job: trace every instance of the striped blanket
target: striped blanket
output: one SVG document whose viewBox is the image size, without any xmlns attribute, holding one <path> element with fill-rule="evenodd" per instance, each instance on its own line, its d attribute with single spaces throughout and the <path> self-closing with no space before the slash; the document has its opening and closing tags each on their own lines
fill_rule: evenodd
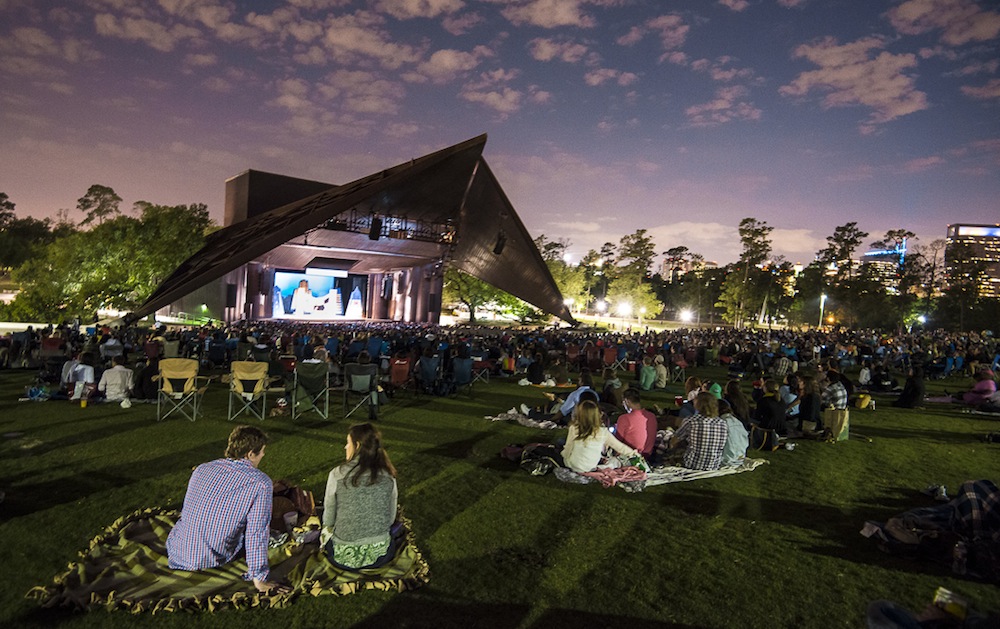
<svg viewBox="0 0 1000 629">
<path fill-rule="evenodd" d="M 66 607 L 82 610 L 88 609 L 127 610 L 132 613 L 261 608 L 282 608 L 301 595 L 346 595 L 365 589 L 402 591 L 419 587 L 427 582 L 429 569 L 415 545 L 408 521 L 402 517 L 407 537 L 393 561 L 379 569 L 354 571 L 338 569 L 329 562 L 317 543 L 301 544 L 291 540 L 269 550 L 271 578 L 291 584 L 291 593 L 275 595 L 260 594 L 240 576 L 248 569 L 244 560 L 238 560 L 222 567 L 194 572 L 170 570 L 164 543 L 179 515 L 178 511 L 153 508 L 139 511 L 119 519 L 91 541 L 89 548 L 63 573 L 54 577 L 52 585 L 35 587 L 25 596 L 38 600 L 43 607 Z"/>
</svg>

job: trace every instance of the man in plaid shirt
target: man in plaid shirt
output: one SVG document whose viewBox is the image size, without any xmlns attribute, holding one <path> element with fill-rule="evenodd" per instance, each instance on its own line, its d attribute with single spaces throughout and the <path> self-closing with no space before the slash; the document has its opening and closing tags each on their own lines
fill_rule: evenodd
<svg viewBox="0 0 1000 629">
<path fill-rule="evenodd" d="M 677 447 L 681 442 L 688 442 L 683 454 L 683 466 L 690 469 L 703 470 L 716 470 L 720 467 L 723 453 L 728 436 L 727 422 L 719 417 L 718 403 L 714 395 L 708 392 L 701 392 L 695 397 L 694 404 L 696 414 L 685 419 L 672 438 L 671 446 Z"/>
<path fill-rule="evenodd" d="M 262 430 L 251 426 L 237 426 L 230 435 L 224 458 L 199 465 L 191 475 L 180 518 L 169 535 L 166 544 L 170 568 L 193 571 L 221 566 L 245 554 L 248 569 L 243 578 L 252 581 L 257 590 L 264 593 L 287 591 L 287 587 L 269 581 L 268 542 L 272 507 L 273 485 L 271 479 L 258 468 L 269 438 Z"/>
</svg>

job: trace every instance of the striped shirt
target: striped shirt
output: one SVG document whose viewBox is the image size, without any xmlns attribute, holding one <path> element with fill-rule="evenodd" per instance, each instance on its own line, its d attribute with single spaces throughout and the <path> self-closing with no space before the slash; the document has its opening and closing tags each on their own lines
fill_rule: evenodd
<svg viewBox="0 0 1000 629">
<path fill-rule="evenodd" d="M 257 469 L 246 459 L 230 459 L 224 458 L 202 464 L 195 469 L 189 482 L 180 518 L 168 537 L 166 545 L 170 568 L 194 571 L 221 566 L 235 559 L 245 547 L 248 570 L 242 577 L 247 580 L 269 580 L 268 550 L 269 524 L 271 518 L 273 487 L 271 480 L 265 473 Z"/>
</svg>

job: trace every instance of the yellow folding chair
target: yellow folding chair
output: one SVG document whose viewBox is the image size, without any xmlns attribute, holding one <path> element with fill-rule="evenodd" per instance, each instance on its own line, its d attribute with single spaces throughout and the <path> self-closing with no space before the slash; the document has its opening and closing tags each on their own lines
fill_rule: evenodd
<svg viewBox="0 0 1000 629">
<path fill-rule="evenodd" d="M 199 410 L 201 398 L 206 390 L 209 378 L 198 376 L 199 362 L 194 359 L 172 358 L 159 360 L 157 407 L 157 421 L 163 420 L 176 412 L 195 422 Z"/>
<path fill-rule="evenodd" d="M 245 361 L 232 361 L 231 366 L 228 413 L 228 420 L 232 420 L 244 412 L 251 414 L 262 421 L 266 415 L 266 396 L 268 388 L 268 372 L 269 364 L 265 362 Z"/>
</svg>

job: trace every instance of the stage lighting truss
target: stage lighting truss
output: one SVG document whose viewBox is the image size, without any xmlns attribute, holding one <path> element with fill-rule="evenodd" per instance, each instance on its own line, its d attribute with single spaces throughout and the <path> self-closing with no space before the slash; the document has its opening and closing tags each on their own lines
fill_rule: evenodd
<svg viewBox="0 0 1000 629">
<path fill-rule="evenodd" d="M 381 237 L 392 239 L 411 240 L 451 245 L 455 243 L 457 236 L 457 230 L 451 219 L 443 223 L 439 223 L 388 214 L 379 214 L 353 209 L 330 219 L 316 229 L 348 232 L 368 235 L 371 239 L 376 240 Z"/>
</svg>

